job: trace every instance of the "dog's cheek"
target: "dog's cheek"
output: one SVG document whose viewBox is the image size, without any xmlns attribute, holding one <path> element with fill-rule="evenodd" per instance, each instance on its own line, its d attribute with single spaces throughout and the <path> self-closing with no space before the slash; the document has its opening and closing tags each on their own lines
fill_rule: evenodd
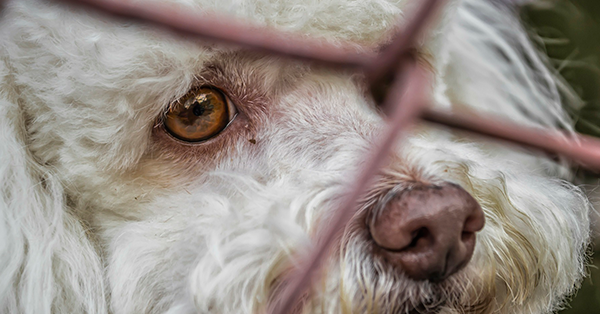
<svg viewBox="0 0 600 314">
<path fill-rule="evenodd" d="M 468 181 L 472 195 L 479 201 L 486 215 L 486 227 L 477 236 L 477 244 L 471 264 L 467 269 L 473 283 L 457 303 L 467 307 L 486 302 L 486 297 L 493 296 L 493 302 L 488 305 L 501 313 L 541 313 L 553 309 L 555 303 L 571 293 L 584 273 L 584 253 L 588 240 L 587 229 L 580 227 L 588 224 L 587 213 L 591 207 L 581 192 L 569 183 L 554 180 L 528 173 L 523 169 L 519 171 L 510 171 L 511 175 L 502 171 L 494 170 L 488 164 L 485 169 L 473 164 L 460 170 L 450 168 L 451 173 L 469 169 L 463 174 Z"/>
<path fill-rule="evenodd" d="M 98 212 L 95 228 L 101 232 L 109 262 L 109 280 L 115 296 L 112 306 L 116 309 L 124 309 L 122 313 L 145 312 L 151 309 L 166 309 L 172 304 L 179 306 L 188 302 L 201 311 L 251 312 L 264 306 L 281 275 L 290 267 L 290 259 L 297 247 L 305 247 L 308 242 L 304 226 L 295 219 L 304 215 L 305 208 L 311 204 L 316 207 L 320 191 L 299 187 L 289 180 L 261 182 L 249 174 L 221 172 L 214 173 L 204 180 L 191 181 L 185 190 L 154 190 L 152 201 L 146 200 L 127 210 L 130 215 L 116 215 L 111 212 Z M 223 295 L 237 296 L 231 299 L 223 299 Z"/>
<path fill-rule="evenodd" d="M 188 242 L 190 247 L 182 248 L 184 233 L 176 228 L 175 223 L 170 223 L 158 222 L 128 223 L 122 224 L 118 227 L 106 228 L 102 235 L 106 242 L 107 276 L 112 295 L 111 300 L 111 307 L 115 313 L 150 313 L 163 312 L 175 304 L 181 303 L 185 297 L 185 286 L 188 263 L 196 258 L 197 253 L 203 249 L 202 243 L 197 241 Z"/>
<path fill-rule="evenodd" d="M 423 170 L 425 174 L 461 185 L 480 203 L 486 216 L 486 226 L 477 235 L 477 242 L 472 260 L 448 291 L 456 291 L 462 289 L 463 293 L 449 293 L 447 311 L 470 309 L 478 313 L 487 310 L 505 313 L 539 313 L 549 311 L 576 287 L 583 274 L 584 253 L 588 240 L 588 213 L 590 206 L 582 192 L 570 183 L 544 175 L 537 157 L 515 151 L 507 151 L 506 147 L 489 144 L 479 145 L 455 141 L 443 131 L 426 132 L 409 140 L 401 154 L 408 163 Z"/>
</svg>

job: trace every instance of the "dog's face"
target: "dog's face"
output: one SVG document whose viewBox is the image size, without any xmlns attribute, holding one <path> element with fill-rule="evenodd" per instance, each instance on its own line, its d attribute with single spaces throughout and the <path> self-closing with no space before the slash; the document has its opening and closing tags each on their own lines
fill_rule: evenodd
<svg viewBox="0 0 600 314">
<path fill-rule="evenodd" d="M 7 5 L 2 28 L 2 89 L 7 115 L 4 128 L 22 122 L 15 132 L 47 182 L 56 183 L 65 203 L 64 236 L 58 237 L 51 276 L 60 291 L 29 307 L 36 310 L 50 304 L 54 310 L 81 308 L 93 312 L 109 309 L 113 313 L 258 313 L 265 307 L 343 196 L 384 125 L 385 117 L 368 95 L 364 78 L 355 72 L 322 67 L 214 43 L 187 41 L 165 32 L 59 6 L 26 1 Z M 403 313 L 423 311 L 447 313 L 539 313 L 551 310 L 581 277 L 583 252 L 587 239 L 587 203 L 574 186 L 551 177 L 558 167 L 546 159 L 498 146 L 473 142 L 444 131 L 418 128 L 393 155 L 362 202 L 362 206 L 303 303 L 304 313 Z M 536 86 L 506 94 L 512 83 L 486 82 L 480 78 L 519 75 L 519 70 L 504 73 L 526 58 L 520 55 L 485 55 L 497 47 L 474 35 L 456 43 L 457 36 L 496 28 L 473 29 L 469 21 L 494 5 L 468 1 L 450 5 L 419 52 L 434 77 L 430 98 L 442 104 L 454 101 L 532 123 L 530 113 L 517 110 L 523 99 L 531 96 L 541 102 L 550 98 Z M 257 1 L 222 3 L 191 1 L 177 5 L 229 12 L 262 23 L 337 41 L 351 41 L 360 50 L 375 50 L 388 39 L 387 32 L 413 1 L 315 1 L 307 3 Z M 7 309 L 24 309 L 27 295 L 15 288 L 14 298 Z M 471 61 L 505 62 L 475 71 L 463 55 L 473 53 Z M 505 109 L 478 104 L 489 99 L 506 105 Z M 64 251 L 80 247 L 80 257 Z"/>
</svg>

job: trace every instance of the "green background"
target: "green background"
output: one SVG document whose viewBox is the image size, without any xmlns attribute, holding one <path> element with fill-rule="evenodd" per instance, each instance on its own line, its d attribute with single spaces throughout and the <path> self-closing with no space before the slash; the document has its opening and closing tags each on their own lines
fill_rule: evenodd
<svg viewBox="0 0 600 314">
<path fill-rule="evenodd" d="M 576 129 L 580 132 L 600 138 L 600 0 L 547 0 L 524 6 L 521 11 L 522 19 L 530 29 L 533 41 L 546 51 L 554 68 L 571 86 L 583 100 L 583 107 L 575 108 L 567 105 L 567 109 L 575 122 Z M 595 251 L 597 258 L 591 261 L 588 270 L 589 276 L 583 283 L 582 288 L 560 314 L 600 314 L 600 239 L 596 237 L 596 245 L 590 248 L 590 255 Z M 580 169 L 578 180 L 580 184 L 589 188 L 598 182 L 600 176 L 596 173 L 587 172 Z M 597 213 L 592 214 L 597 217 Z"/>
</svg>

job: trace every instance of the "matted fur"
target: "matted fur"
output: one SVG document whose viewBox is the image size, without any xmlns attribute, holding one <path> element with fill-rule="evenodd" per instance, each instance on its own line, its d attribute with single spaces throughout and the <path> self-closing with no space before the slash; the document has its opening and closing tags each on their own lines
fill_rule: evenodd
<svg viewBox="0 0 600 314">
<path fill-rule="evenodd" d="M 54 4 L 32 0 L 8 1 L 0 26 L 0 313 L 260 313 L 285 274 L 294 264 L 346 187 L 385 121 L 366 94 L 363 78 L 353 73 L 316 67 L 299 62 L 208 43 L 186 41 L 161 31 Z M 568 182 L 569 170 L 538 153 L 463 137 L 450 131 L 418 127 L 395 154 L 364 201 L 363 211 L 370 210 L 390 192 L 421 183 L 455 182 L 477 198 L 486 215 L 486 226 L 478 235 L 473 259 L 466 268 L 442 283 L 416 282 L 372 256 L 367 232 L 352 223 L 344 237 L 344 241 L 304 305 L 305 313 L 405 313 L 414 309 L 444 313 L 549 313 L 561 305 L 563 298 L 573 292 L 582 277 L 589 230 L 587 200 L 580 190 Z M 462 105 L 531 126 L 558 127 L 571 130 L 553 78 L 535 52 L 509 8 L 498 1 L 452 0 L 419 50 L 433 68 L 432 98 L 438 106 Z M 340 42 L 354 42 L 357 49 L 374 50 L 388 39 L 390 28 L 417 0 L 246 1 L 242 0 L 177 0 L 177 5 L 224 12 L 259 23 Z M 221 87 L 238 108 L 239 116 L 219 136 L 199 145 L 186 145 L 166 135 L 159 121 L 167 106 L 195 86 L 210 85 Z"/>
</svg>

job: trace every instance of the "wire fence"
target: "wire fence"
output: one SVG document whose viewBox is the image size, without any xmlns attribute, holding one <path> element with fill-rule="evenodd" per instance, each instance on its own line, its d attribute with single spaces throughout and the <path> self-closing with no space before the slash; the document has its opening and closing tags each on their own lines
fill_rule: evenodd
<svg viewBox="0 0 600 314">
<path fill-rule="evenodd" d="M 391 113 L 387 119 L 387 127 L 366 157 L 364 165 L 351 188 L 347 198 L 341 201 L 327 225 L 321 227 L 316 244 L 307 256 L 301 259 L 301 263 L 285 280 L 284 288 L 274 298 L 267 311 L 272 314 L 291 313 L 301 296 L 306 292 L 323 261 L 346 225 L 355 213 L 360 195 L 364 195 L 392 149 L 406 130 L 419 121 L 425 121 L 478 135 L 501 140 L 563 156 L 591 170 L 600 171 L 600 141 L 586 136 L 553 130 L 542 130 L 516 125 L 511 122 L 467 112 L 450 112 L 432 108 L 425 94 L 429 81 L 428 72 L 416 62 L 413 53 L 417 40 L 425 33 L 427 26 L 444 4 L 445 0 L 426 0 L 411 14 L 405 15 L 412 17 L 402 26 L 389 46 L 378 54 L 357 52 L 353 47 L 341 45 L 254 25 L 212 13 L 200 12 L 159 3 L 112 0 L 60 0 L 62 1 L 100 11 L 113 16 L 166 28 L 185 37 L 213 40 L 241 47 L 317 63 L 323 66 L 348 68 L 363 73 L 368 81 L 373 99 Z"/>
</svg>

